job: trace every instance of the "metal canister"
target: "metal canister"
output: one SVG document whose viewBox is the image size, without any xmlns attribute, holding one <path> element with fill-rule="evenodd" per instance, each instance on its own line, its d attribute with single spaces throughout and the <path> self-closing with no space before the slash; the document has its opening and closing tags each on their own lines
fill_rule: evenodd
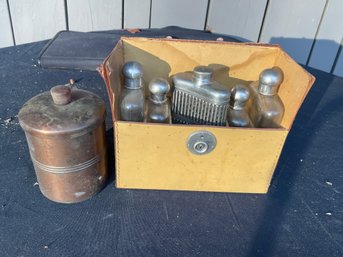
<svg viewBox="0 0 343 257">
<path fill-rule="evenodd" d="M 60 85 L 52 88 L 49 92 L 45 92 L 34 97 L 24 104 L 18 115 L 20 124 L 25 132 L 38 183 L 42 194 L 52 201 L 64 203 L 73 203 L 86 200 L 101 190 L 107 178 L 107 169 L 105 135 L 105 103 L 101 98 L 90 92 L 66 85 Z"/>
</svg>

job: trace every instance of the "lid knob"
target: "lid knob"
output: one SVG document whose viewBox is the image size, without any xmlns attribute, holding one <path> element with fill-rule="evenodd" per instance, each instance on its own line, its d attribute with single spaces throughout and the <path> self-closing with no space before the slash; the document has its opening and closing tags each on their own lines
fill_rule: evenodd
<svg viewBox="0 0 343 257">
<path fill-rule="evenodd" d="M 63 85 L 58 85 L 51 88 L 50 92 L 54 103 L 57 105 L 65 105 L 71 102 L 71 89 L 69 86 Z"/>
</svg>

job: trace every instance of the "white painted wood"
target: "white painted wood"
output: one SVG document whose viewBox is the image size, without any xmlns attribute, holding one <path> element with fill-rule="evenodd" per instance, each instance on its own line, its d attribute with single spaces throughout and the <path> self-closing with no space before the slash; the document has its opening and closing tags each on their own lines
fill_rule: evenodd
<svg viewBox="0 0 343 257">
<path fill-rule="evenodd" d="M 151 23 L 151 28 L 158 28 L 172 25 L 195 29 L 204 29 L 205 24 L 208 0 L 196 0 L 198 1 L 190 0 L 152 0 Z"/>
<path fill-rule="evenodd" d="M 338 57 L 338 59 L 334 70 L 333 73 L 335 75 L 343 77 L 343 51 L 341 51 Z M 342 41 L 341 43 L 343 43 L 343 38 Z"/>
<path fill-rule="evenodd" d="M 122 0 L 67 0 L 68 13 L 69 29 L 76 31 L 92 31 L 103 30 L 118 29 L 122 28 Z"/>
<path fill-rule="evenodd" d="M 1 28 L 0 37 L 0 48 L 3 47 L 12 46 L 13 44 L 13 40 L 12 35 L 10 22 L 8 10 L 6 0 L 0 0 L 0 30 Z"/>
<path fill-rule="evenodd" d="M 264 13 L 266 6 L 267 0 L 239 0 L 241 1 L 233 0 L 212 0 L 210 4 L 208 20 L 207 24 L 209 29 L 214 32 L 219 33 L 227 34 L 237 36 L 247 39 L 251 41 L 257 41 L 262 23 Z"/>
<path fill-rule="evenodd" d="M 260 40 L 262 42 L 280 44 L 286 52 L 287 52 L 297 61 L 303 64 L 306 64 L 308 57 L 325 5 L 325 0 L 276 0 L 270 0 L 269 3 Z"/>
<path fill-rule="evenodd" d="M 124 3 L 124 28 L 149 28 L 150 10 L 150 0 L 125 0 Z"/>
<path fill-rule="evenodd" d="M 54 36 L 58 31 L 66 29 L 64 4 L 63 0 L 9 0 L 9 2 L 12 20 L 14 33 L 16 44 L 20 44 L 48 39 Z"/>
<path fill-rule="evenodd" d="M 343 16 L 341 12 L 343 9 L 343 0 L 329 0 L 319 30 L 309 62 L 309 66 L 328 72 L 330 72 L 338 51 L 343 34 Z"/>
</svg>

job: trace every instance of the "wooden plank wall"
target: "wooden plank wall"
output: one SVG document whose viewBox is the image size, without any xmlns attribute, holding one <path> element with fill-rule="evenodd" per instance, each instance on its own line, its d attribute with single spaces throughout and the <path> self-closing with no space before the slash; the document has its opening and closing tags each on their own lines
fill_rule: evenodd
<svg viewBox="0 0 343 257">
<path fill-rule="evenodd" d="M 338 53 L 341 44 L 343 33 L 343 16 L 341 12 L 343 11 L 343 0 L 330 0 L 327 4 L 324 13 L 322 21 L 318 31 L 312 53 L 309 59 L 309 66 L 328 72 L 332 71 L 336 57 Z M 341 71 L 340 75 L 343 76 L 343 70 L 341 67 L 340 71 Z M 343 63 L 343 59 L 341 57 L 340 61 Z M 338 68 L 337 64 L 335 68 Z"/>
<path fill-rule="evenodd" d="M 64 6 L 63 0 L 8 0 L 14 35 L 16 45 L 50 38 L 54 36 L 57 31 L 65 29 L 66 25 Z"/>
<path fill-rule="evenodd" d="M 7 2 L 6 0 L 0 0 L 0 27 L 1 31 L 0 38 L 0 47 L 10 46 L 14 44 L 12 34 L 11 24 L 9 14 Z"/>
<path fill-rule="evenodd" d="M 342 48 L 343 28 L 343 0 L 224 0 L 83 0 L 0 0 L 0 47 L 4 47 L 47 39 L 51 37 L 61 30 L 68 30 L 87 31 L 132 28 L 157 28 L 173 25 L 202 30 L 210 30 L 217 33 L 230 34 L 251 41 L 280 44 L 297 62 L 343 77 L 343 53 Z"/>
<path fill-rule="evenodd" d="M 229 0 L 225 1 L 219 0 L 212 0 L 210 4 L 208 20 L 207 25 L 207 29 L 220 33 L 232 35 L 236 35 L 251 41 L 258 41 L 259 37 L 260 29 L 262 25 L 264 14 L 267 2 L 267 0 L 239 0 L 241 1 L 233 0 Z"/>
<path fill-rule="evenodd" d="M 108 30 L 122 27 L 122 1 L 114 0 L 67 0 L 66 4 L 68 13 L 68 22 L 70 30 L 79 31 L 89 31 Z"/>
<path fill-rule="evenodd" d="M 197 0 L 195 5 L 195 0 L 157 0 L 153 0 L 151 8 L 151 27 L 163 27 L 171 25 L 181 26 L 194 29 L 204 29 L 207 11 L 208 0 Z"/>
<path fill-rule="evenodd" d="M 306 0 L 298 1 L 300 0 L 274 1 L 269 1 L 269 3 L 261 33 L 260 41 L 281 44 L 286 51 L 296 60 L 302 64 L 306 64 L 312 46 L 325 4 L 325 0 Z"/>
</svg>

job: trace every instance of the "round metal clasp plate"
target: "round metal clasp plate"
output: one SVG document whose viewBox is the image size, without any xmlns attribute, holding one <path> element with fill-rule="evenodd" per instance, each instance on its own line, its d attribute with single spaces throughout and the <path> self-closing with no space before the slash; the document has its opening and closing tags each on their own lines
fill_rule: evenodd
<svg viewBox="0 0 343 257">
<path fill-rule="evenodd" d="M 197 155 L 202 155 L 210 153 L 216 146 L 216 139 L 214 135 L 210 132 L 206 131 L 199 131 L 192 133 L 189 137 L 187 141 L 187 146 L 190 152 Z"/>
</svg>

